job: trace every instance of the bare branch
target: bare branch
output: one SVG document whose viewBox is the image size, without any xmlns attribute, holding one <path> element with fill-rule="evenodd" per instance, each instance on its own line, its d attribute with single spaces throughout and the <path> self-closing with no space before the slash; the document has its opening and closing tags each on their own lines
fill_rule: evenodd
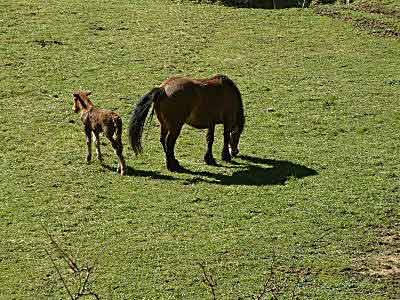
<svg viewBox="0 0 400 300">
<path fill-rule="evenodd" d="M 90 296 L 96 299 L 101 299 L 98 295 L 90 289 L 90 282 L 91 276 L 94 270 L 94 265 L 80 268 L 75 261 L 75 259 L 61 248 L 50 233 L 46 229 L 42 223 L 43 228 L 50 240 L 54 248 L 60 253 L 62 258 L 68 265 L 73 271 L 75 276 L 79 277 L 74 279 L 79 281 L 79 286 L 78 291 L 73 293 L 68 287 L 66 281 L 62 275 L 52 256 L 50 255 L 49 251 L 45 249 L 46 252 L 49 257 L 69 296 L 71 300 L 77 300 L 86 296 Z M 96 259 L 95 264 L 97 264 L 100 256 L 100 252 Z M 107 244 L 101 248 L 102 252 L 108 244 Z"/>
<path fill-rule="evenodd" d="M 41 225 L 42 227 L 45 232 L 49 238 L 52 244 L 61 255 L 71 269 L 74 273 L 79 273 L 79 271 L 80 271 L 74 258 L 66 253 L 65 252 L 58 244 L 53 237 L 49 232 L 46 227 L 42 224 Z"/>
<path fill-rule="evenodd" d="M 49 257 L 53 265 L 61 280 L 64 286 L 64 287 L 68 293 L 71 299 L 73 300 L 75 299 L 69 289 L 61 273 L 54 260 L 50 254 L 47 250 L 46 248 L 45 251 Z"/>
<path fill-rule="evenodd" d="M 208 273 L 206 267 L 204 263 L 200 263 L 199 266 L 201 267 L 203 274 L 203 278 L 202 282 L 207 286 L 209 287 L 214 300 L 216 300 L 216 288 L 217 284 L 213 277 L 211 273 Z"/>
<path fill-rule="evenodd" d="M 85 267 L 86 274 L 84 282 L 80 286 L 78 294 L 81 295 L 83 295 L 86 289 L 86 286 L 89 280 L 89 278 L 91 274 L 92 268 L 90 267 L 86 268 Z"/>
</svg>

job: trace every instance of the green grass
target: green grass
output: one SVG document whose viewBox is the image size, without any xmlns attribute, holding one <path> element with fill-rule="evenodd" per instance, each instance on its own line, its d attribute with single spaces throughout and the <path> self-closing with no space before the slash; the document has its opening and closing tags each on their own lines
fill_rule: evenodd
<svg viewBox="0 0 400 300">
<path fill-rule="evenodd" d="M 42 1 L 7 1 L 0 5 L 0 49 L 1 53 L 0 94 L 0 191 L 0 299 L 69 298 L 45 250 L 50 251 L 68 283 L 72 285 L 74 278 L 57 254 L 41 226 L 45 226 L 56 241 L 82 265 L 94 262 L 101 252 L 90 288 L 104 298 L 123 299 L 211 299 L 210 290 L 203 284 L 200 263 L 206 263 L 217 284 L 217 299 L 248 299 L 260 293 L 272 266 L 277 283 L 290 282 L 278 296 L 289 298 L 294 284 L 296 294 L 305 299 L 391 299 L 399 296 L 398 272 L 386 275 L 379 272 L 397 265 L 380 259 L 387 257 L 398 258 L 400 174 L 399 155 L 400 43 L 398 39 L 373 35 L 340 20 L 316 15 L 312 9 L 268 10 L 239 9 L 188 3 L 174 4 L 168 1 L 89 1 Z M 243 94 L 247 123 L 241 142 L 241 156 L 233 164 L 211 167 L 204 165 L 205 133 L 186 127 L 178 141 L 176 154 L 182 165 L 191 170 L 192 174 L 176 174 L 166 171 L 156 120 L 146 129 L 143 156 L 135 157 L 127 145 L 124 150 L 131 176 L 122 177 L 94 162 L 87 166 L 84 161 L 86 148 L 79 117 L 72 112 L 72 92 L 79 88 L 92 90 L 94 104 L 119 111 L 126 125 L 137 98 L 169 76 L 179 74 L 204 77 L 223 72 L 235 80 Z M 114 167 L 118 161 L 106 143 L 103 147 L 107 165 Z M 219 160 L 222 143 L 220 127 L 216 133 L 215 154 Z"/>
</svg>

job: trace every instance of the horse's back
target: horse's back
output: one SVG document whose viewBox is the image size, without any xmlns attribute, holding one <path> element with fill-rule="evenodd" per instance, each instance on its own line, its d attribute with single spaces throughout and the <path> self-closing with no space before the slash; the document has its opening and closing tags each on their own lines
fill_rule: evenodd
<svg viewBox="0 0 400 300">
<path fill-rule="evenodd" d="M 217 75 L 207 79 L 193 79 L 185 77 L 172 77 L 163 82 L 161 86 L 164 90 L 167 98 L 163 99 L 156 107 L 157 116 L 169 120 L 174 119 L 180 122 L 186 123 L 198 129 L 207 128 L 212 124 L 219 124 L 229 122 L 234 114 L 236 103 L 235 95 L 230 87 L 225 82 L 226 77 L 222 75 Z"/>
</svg>

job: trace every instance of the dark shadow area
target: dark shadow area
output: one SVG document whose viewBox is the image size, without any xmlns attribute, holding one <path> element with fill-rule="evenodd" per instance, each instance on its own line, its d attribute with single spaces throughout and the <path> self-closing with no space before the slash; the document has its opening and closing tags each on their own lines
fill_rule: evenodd
<svg viewBox="0 0 400 300">
<path fill-rule="evenodd" d="M 178 179 L 174 177 L 169 175 L 164 175 L 159 172 L 150 171 L 142 170 L 135 169 L 127 165 L 126 176 L 141 177 L 147 177 L 158 180 L 174 180 Z M 116 173 L 118 173 L 117 167 L 113 167 L 108 165 L 102 164 L 103 168 L 109 171 Z"/>
<path fill-rule="evenodd" d="M 288 161 L 268 159 L 245 155 L 241 155 L 237 157 L 241 161 L 232 161 L 232 166 L 228 167 L 219 165 L 215 167 L 232 168 L 241 168 L 237 171 L 235 171 L 230 175 L 219 174 L 206 171 L 192 171 L 183 167 L 180 173 L 192 175 L 194 177 L 182 181 L 186 184 L 194 184 L 202 182 L 221 185 L 242 185 L 253 186 L 276 185 L 284 185 L 292 178 L 300 179 L 305 177 L 318 175 L 317 171 L 308 167 Z M 164 175 L 157 171 L 140 170 L 127 166 L 127 172 L 126 176 L 148 177 L 157 180 L 183 180 L 174 176 L 174 172 L 169 175 Z M 118 174 L 117 167 L 102 164 L 103 168 L 114 173 Z"/>
<path fill-rule="evenodd" d="M 294 163 L 288 161 L 267 159 L 244 155 L 238 157 L 238 158 L 249 163 L 241 164 L 246 169 L 235 172 L 231 175 L 216 174 L 207 171 L 203 172 L 197 172 L 186 170 L 183 172 L 196 176 L 195 178 L 186 180 L 186 184 L 194 184 L 198 182 L 205 182 L 224 185 L 247 185 L 252 186 L 275 185 L 283 185 L 287 183 L 290 178 L 301 178 L 318 175 L 317 171 L 302 165 Z"/>
</svg>

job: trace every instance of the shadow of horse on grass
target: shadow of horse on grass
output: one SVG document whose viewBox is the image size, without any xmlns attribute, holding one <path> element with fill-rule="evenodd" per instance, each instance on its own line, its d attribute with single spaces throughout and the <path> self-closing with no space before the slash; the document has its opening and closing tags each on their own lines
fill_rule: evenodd
<svg viewBox="0 0 400 300">
<path fill-rule="evenodd" d="M 235 172 L 231 175 L 217 174 L 206 171 L 204 172 L 198 172 L 187 170 L 185 170 L 185 173 L 197 176 L 191 179 L 186 180 L 186 184 L 190 184 L 200 182 L 206 182 L 214 184 L 227 185 L 244 185 L 253 186 L 276 185 L 286 185 L 290 178 L 295 178 L 299 179 L 305 177 L 318 175 L 317 171 L 308 167 L 288 161 L 280 160 L 266 159 L 245 155 L 241 155 L 237 157 L 246 162 L 246 163 L 235 162 L 235 166 L 244 166 L 245 168 Z"/>
<path fill-rule="evenodd" d="M 183 179 L 184 184 L 195 184 L 201 182 L 222 185 L 235 185 L 254 186 L 277 185 L 286 185 L 291 178 L 301 179 L 305 177 L 318 175 L 317 171 L 302 165 L 283 160 L 278 160 L 268 159 L 245 155 L 241 155 L 237 157 L 244 162 L 232 161 L 231 166 L 238 169 L 238 171 L 234 171 L 232 175 L 227 175 L 209 172 L 210 171 L 193 171 L 186 169 L 182 170 L 184 174 L 194 175 L 188 179 Z M 163 174 L 157 171 L 140 170 L 127 166 L 127 176 L 148 177 L 155 180 L 183 180 L 170 175 Z M 102 168 L 115 172 L 117 168 L 105 165 Z"/>
</svg>

